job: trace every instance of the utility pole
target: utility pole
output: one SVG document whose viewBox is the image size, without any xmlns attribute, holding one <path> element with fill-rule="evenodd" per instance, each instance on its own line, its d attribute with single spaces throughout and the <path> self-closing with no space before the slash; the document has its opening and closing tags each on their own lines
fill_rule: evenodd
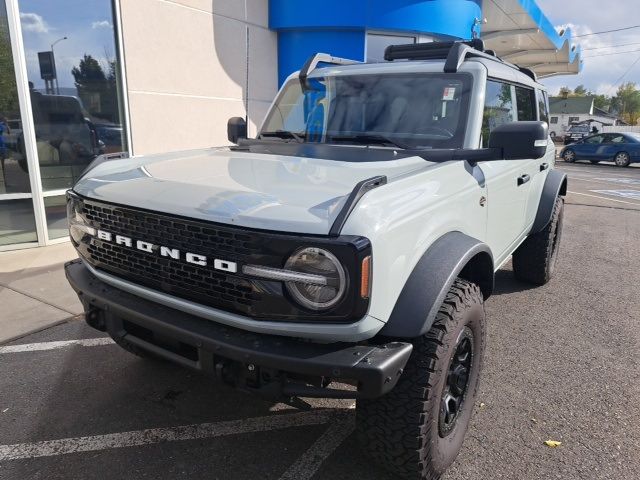
<svg viewBox="0 0 640 480">
<path fill-rule="evenodd" d="M 59 90 L 59 86 L 58 82 L 56 65 L 55 63 L 54 46 L 58 43 L 62 41 L 67 39 L 68 37 L 64 36 L 51 44 L 51 48 L 53 63 L 53 68 L 55 75 L 54 77 L 56 90 L 56 94 L 58 95 L 60 94 Z"/>
</svg>

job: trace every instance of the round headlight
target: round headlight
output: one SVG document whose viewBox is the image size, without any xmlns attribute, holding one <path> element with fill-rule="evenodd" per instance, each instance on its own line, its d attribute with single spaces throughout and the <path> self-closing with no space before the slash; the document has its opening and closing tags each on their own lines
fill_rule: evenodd
<svg viewBox="0 0 640 480">
<path fill-rule="evenodd" d="M 344 268 L 333 254 L 323 249 L 317 248 L 304 248 L 295 252 L 286 262 L 285 269 L 288 270 L 325 278 L 326 282 L 305 283 L 302 276 L 301 281 L 287 281 L 286 286 L 290 294 L 300 305 L 313 310 L 323 310 L 333 307 L 342 299 L 347 287 L 347 279 Z"/>
</svg>

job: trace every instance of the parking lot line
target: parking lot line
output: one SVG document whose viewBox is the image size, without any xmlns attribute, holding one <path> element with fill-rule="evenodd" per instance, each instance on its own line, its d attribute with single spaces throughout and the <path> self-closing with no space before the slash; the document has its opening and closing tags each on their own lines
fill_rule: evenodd
<svg viewBox="0 0 640 480">
<path fill-rule="evenodd" d="M 46 342 L 23 344 L 4 346 L 0 346 L 0 354 L 40 351 L 53 350 L 75 345 L 86 347 L 109 345 L 114 343 L 112 339 L 108 337 L 99 337 L 101 338 L 81 339 L 77 340 L 59 341 Z"/>
<path fill-rule="evenodd" d="M 308 480 L 312 478 L 325 460 L 331 455 L 354 430 L 355 424 L 353 415 L 347 416 L 342 413 L 330 426 L 313 444 L 280 478 L 280 480 Z"/>
<path fill-rule="evenodd" d="M 8 445 L 0 445 L 0 461 L 45 457 L 76 453 L 154 444 L 168 442 L 220 437 L 239 434 L 263 432 L 288 428 L 326 424 L 340 416 L 334 410 L 314 410 L 281 415 L 273 415 L 228 421 L 172 427 L 149 429 L 108 434 Z"/>
<path fill-rule="evenodd" d="M 588 194 L 577 192 L 572 191 L 568 191 L 568 193 L 590 197 L 606 200 L 614 202 L 627 204 L 632 205 L 636 205 L 636 206 L 640 205 L 639 203 L 623 201 L 606 197 Z"/>
<path fill-rule="evenodd" d="M 635 183 L 631 183 L 616 181 L 616 179 L 611 179 L 591 178 L 583 177 L 572 175 L 570 180 L 575 180 L 579 181 L 604 184 L 610 184 L 623 185 L 627 188 L 631 189 L 635 189 L 637 188 Z"/>
</svg>

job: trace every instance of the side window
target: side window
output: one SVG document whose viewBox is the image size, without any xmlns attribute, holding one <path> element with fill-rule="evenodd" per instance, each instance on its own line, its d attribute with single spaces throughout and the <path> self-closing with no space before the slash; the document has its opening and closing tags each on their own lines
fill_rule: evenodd
<svg viewBox="0 0 640 480">
<path fill-rule="evenodd" d="M 603 143 L 604 139 L 604 135 L 596 135 L 586 139 L 585 142 L 591 144 L 598 144 Z"/>
<path fill-rule="evenodd" d="M 568 120 L 569 121 L 569 125 L 570 125 L 575 122 L 579 122 L 579 117 L 572 117 L 570 116 Z"/>
<path fill-rule="evenodd" d="M 517 106 L 517 119 L 520 121 L 533 121 L 537 120 L 536 107 L 535 90 L 517 86 L 515 87 Z"/>
<path fill-rule="evenodd" d="M 622 135 L 617 134 L 613 134 L 608 136 L 607 141 L 609 143 L 625 143 L 625 137 Z"/>
<path fill-rule="evenodd" d="M 550 123 L 553 124 L 558 124 L 558 117 L 552 116 L 550 119 Z"/>
<path fill-rule="evenodd" d="M 539 121 L 543 121 L 549 123 L 549 113 L 547 103 L 547 96 L 546 92 L 539 90 L 537 91 L 538 101 L 538 107 Z M 552 117 L 550 122 L 557 124 L 558 117 Z M 552 120 L 555 118 L 555 122 Z"/>
<path fill-rule="evenodd" d="M 515 105 L 513 87 L 508 84 L 490 80 L 487 82 L 482 131 L 482 146 L 485 148 L 488 144 L 490 132 L 499 125 L 515 121 L 516 117 Z"/>
</svg>

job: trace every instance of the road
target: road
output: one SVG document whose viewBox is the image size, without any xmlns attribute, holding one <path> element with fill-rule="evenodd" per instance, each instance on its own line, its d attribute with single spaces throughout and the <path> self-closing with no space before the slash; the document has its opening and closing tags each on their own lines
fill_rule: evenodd
<svg viewBox="0 0 640 480">
<path fill-rule="evenodd" d="M 515 280 L 509 264 L 497 273 L 497 293 L 487 302 L 488 338 L 485 366 L 476 411 L 461 454 L 444 479 L 640 479 L 640 313 L 638 289 L 640 282 L 640 168 L 622 169 L 607 165 L 562 164 L 558 167 L 569 174 L 570 182 L 558 274 L 548 286 L 532 288 Z M 286 405 L 266 402 L 232 390 L 189 371 L 160 362 L 139 359 L 119 349 L 78 319 L 0 346 L 0 478 L 8 480 L 41 479 L 250 479 L 391 479 L 360 455 L 352 433 L 354 412 L 350 401 L 314 400 L 312 412 L 300 412 Z M 555 449 L 542 443 L 549 438 L 563 443 Z"/>
</svg>

